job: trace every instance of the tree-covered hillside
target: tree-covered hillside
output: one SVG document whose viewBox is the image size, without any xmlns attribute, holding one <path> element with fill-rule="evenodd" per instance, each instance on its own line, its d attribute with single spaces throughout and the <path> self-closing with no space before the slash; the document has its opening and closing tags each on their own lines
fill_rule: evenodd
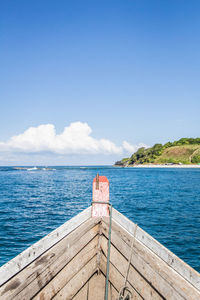
<svg viewBox="0 0 200 300">
<path fill-rule="evenodd" d="M 137 164 L 148 164 L 152 163 L 159 164 L 165 164 L 169 163 L 176 164 L 189 164 L 194 163 L 192 164 L 200 163 L 200 138 L 181 138 L 179 141 L 169 142 L 163 145 L 161 144 L 156 144 L 150 148 L 145 148 L 143 147 L 138 149 L 137 152 L 133 153 L 131 157 L 122 159 L 122 160 L 115 163 L 116 166 L 127 166 Z"/>
</svg>

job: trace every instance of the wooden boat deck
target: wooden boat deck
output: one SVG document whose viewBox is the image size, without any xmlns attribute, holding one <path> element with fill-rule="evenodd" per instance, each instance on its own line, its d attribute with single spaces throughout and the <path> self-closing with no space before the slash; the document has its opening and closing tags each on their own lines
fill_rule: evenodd
<svg viewBox="0 0 200 300">
<path fill-rule="evenodd" d="M 109 221 L 109 217 L 97 218 L 91 218 L 91 207 L 72 219 L 6 264 L 0 270 L 0 299 L 6 300 L 9 299 L 41 299 L 104 299 Z M 133 299 L 200 299 L 200 278 L 199 273 L 194 270 L 140 228 L 138 227 L 134 238 L 133 234 L 136 225 L 113 208 L 110 263 L 109 286 L 109 299 L 117 299 L 118 292 L 123 285 L 124 279 L 131 250 L 132 239 L 134 239 L 131 263 L 128 278 L 128 285 L 133 295 Z"/>
<path fill-rule="evenodd" d="M 62 299 L 100 300 L 104 299 L 105 291 L 108 248 L 109 228 L 109 217 L 92 217 L 91 206 L 27 249 L 15 258 L 0 268 L 0 300 L 16 299 L 21 300 L 33 299 L 35 300 Z M 112 213 L 112 225 L 110 255 L 110 264 L 108 294 L 108 300 L 119 299 L 118 294 L 123 285 L 127 274 L 127 285 L 134 299 L 175 299 L 180 300 L 187 299 L 196 300 L 200 299 L 200 274 L 167 249 L 139 227 L 113 208 Z M 127 268 L 130 257 L 130 267 L 127 273 Z"/>
</svg>

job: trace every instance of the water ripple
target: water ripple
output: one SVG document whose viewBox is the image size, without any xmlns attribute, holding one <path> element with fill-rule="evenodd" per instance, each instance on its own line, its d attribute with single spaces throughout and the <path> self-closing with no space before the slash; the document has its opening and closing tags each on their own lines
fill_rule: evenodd
<svg viewBox="0 0 200 300">
<path fill-rule="evenodd" d="M 96 167 L 56 167 L 56 171 L 40 170 L 36 171 L 18 170 L 8 167 L 0 167 L 0 265 L 6 262 L 38 240 L 90 205 L 92 198 L 92 181 L 97 172 L 108 177 L 110 182 L 110 198 L 115 208 L 132 220 L 198 271 L 200 270 L 200 169 L 124 169 L 98 166 Z"/>
</svg>

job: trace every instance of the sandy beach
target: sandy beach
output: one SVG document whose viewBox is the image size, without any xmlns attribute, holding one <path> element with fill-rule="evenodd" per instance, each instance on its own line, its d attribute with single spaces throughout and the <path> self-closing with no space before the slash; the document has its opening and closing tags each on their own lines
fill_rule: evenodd
<svg viewBox="0 0 200 300">
<path fill-rule="evenodd" d="M 169 165 L 153 164 L 142 164 L 138 165 L 132 165 L 127 167 L 138 168 L 200 168 L 200 165 L 194 164 L 196 165 L 181 165 L 177 164 Z"/>
</svg>

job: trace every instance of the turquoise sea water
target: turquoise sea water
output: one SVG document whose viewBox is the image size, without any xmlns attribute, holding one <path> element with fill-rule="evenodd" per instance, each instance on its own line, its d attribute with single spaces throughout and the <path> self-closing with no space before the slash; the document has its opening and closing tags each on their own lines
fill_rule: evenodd
<svg viewBox="0 0 200 300">
<path fill-rule="evenodd" d="M 0 265 L 4 264 L 29 246 L 90 205 L 92 197 L 92 181 L 98 171 L 100 175 L 106 175 L 110 182 L 110 200 L 114 207 L 133 221 L 198 271 L 200 271 L 200 169 L 135 169 L 131 168 L 125 169 L 110 167 L 53 167 L 54 170 L 18 170 L 11 167 L 0 167 Z"/>
</svg>

